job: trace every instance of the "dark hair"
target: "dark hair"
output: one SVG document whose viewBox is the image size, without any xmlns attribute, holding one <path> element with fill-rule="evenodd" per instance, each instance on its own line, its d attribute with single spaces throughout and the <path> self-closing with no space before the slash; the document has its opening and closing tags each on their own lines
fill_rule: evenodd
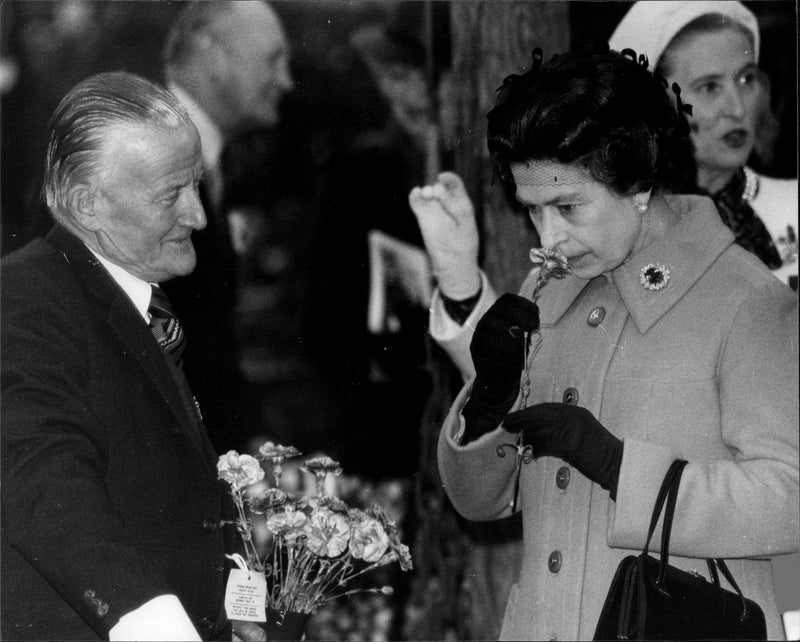
<svg viewBox="0 0 800 642">
<path fill-rule="evenodd" d="M 88 77 L 73 87 L 61 100 L 48 123 L 48 140 L 45 157 L 43 195 L 49 208 L 58 221 L 68 223 L 69 215 L 67 195 L 72 186 L 103 171 L 101 154 L 108 129 L 115 126 L 128 125 L 157 128 L 193 127 L 188 115 L 175 97 L 158 84 L 128 72 L 107 72 Z"/>
<path fill-rule="evenodd" d="M 543 65 L 541 50 L 535 49 L 532 69 L 521 75 L 508 76 L 500 88 L 495 107 L 488 114 L 487 142 L 497 174 L 508 187 L 515 188 L 509 164 L 534 160 L 546 160 L 583 167 L 595 180 L 622 196 L 650 189 L 671 189 L 685 180 L 686 165 L 692 166 L 692 153 L 688 125 L 682 113 L 691 109 L 681 104 L 678 85 L 673 85 L 678 108 L 666 90 L 666 82 L 648 71 L 646 58 L 642 55 L 638 61 L 632 49 L 621 52 L 600 49 L 576 51 L 554 56 Z"/>
</svg>

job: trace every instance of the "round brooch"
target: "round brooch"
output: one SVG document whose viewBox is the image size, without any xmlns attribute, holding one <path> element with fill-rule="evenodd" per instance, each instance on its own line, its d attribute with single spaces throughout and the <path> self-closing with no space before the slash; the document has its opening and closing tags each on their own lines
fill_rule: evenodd
<svg viewBox="0 0 800 642">
<path fill-rule="evenodd" d="M 663 289 L 668 283 L 670 276 L 670 272 L 664 265 L 651 263 L 641 269 L 639 278 L 642 285 L 645 289 L 652 291 L 657 291 Z"/>
</svg>

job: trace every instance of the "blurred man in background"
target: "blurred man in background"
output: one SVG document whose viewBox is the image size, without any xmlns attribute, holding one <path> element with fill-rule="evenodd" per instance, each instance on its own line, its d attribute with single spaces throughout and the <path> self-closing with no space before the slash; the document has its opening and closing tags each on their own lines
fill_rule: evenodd
<svg viewBox="0 0 800 642">
<path fill-rule="evenodd" d="M 164 49 L 164 73 L 167 85 L 185 107 L 200 133 L 205 174 L 201 192 L 208 217 L 208 227 L 193 234 L 199 262 L 193 274 L 174 281 L 168 291 L 180 316 L 186 319 L 186 333 L 199 348 L 185 366 L 218 450 L 245 447 L 250 437 L 259 430 L 260 418 L 252 388 L 241 373 L 235 318 L 240 260 L 252 245 L 264 220 L 263 195 L 269 178 L 261 171 L 269 163 L 265 157 L 271 150 L 268 140 L 269 132 L 278 124 L 280 99 L 292 88 L 288 46 L 282 25 L 274 10 L 266 2 L 195 2 L 189 3 L 172 24 Z M 249 178 L 233 177 L 226 170 L 225 158 L 236 159 L 233 165 L 257 168 Z"/>
</svg>

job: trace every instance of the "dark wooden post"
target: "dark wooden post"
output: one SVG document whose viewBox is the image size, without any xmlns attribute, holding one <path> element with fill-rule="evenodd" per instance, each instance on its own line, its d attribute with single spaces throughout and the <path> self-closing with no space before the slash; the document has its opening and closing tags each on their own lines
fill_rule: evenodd
<svg viewBox="0 0 800 642">
<path fill-rule="evenodd" d="M 538 244 L 538 238 L 525 213 L 517 210 L 511 205 L 501 185 L 493 180 L 493 173 L 486 145 L 486 115 L 494 103 L 497 89 L 508 74 L 525 72 L 530 66 L 532 49 L 542 47 L 546 57 L 568 49 L 570 41 L 568 3 L 548 1 L 520 2 L 453 2 L 451 11 L 453 36 L 454 82 L 461 92 L 458 98 L 459 110 L 460 143 L 455 154 L 456 171 L 462 175 L 475 203 L 482 236 L 482 266 L 498 293 L 516 291 L 530 268 L 529 247 Z M 521 520 L 517 517 L 486 525 L 471 525 L 465 529 L 467 542 L 465 586 L 469 637 L 482 639 L 495 639 L 499 636 L 507 597 L 521 565 Z"/>
<path fill-rule="evenodd" d="M 534 47 L 542 47 L 546 60 L 551 54 L 567 51 L 570 41 L 567 2 L 551 1 L 514 1 L 492 2 L 461 1 L 452 3 L 451 12 L 454 85 L 459 88 L 458 105 L 459 146 L 456 153 L 455 169 L 463 178 L 476 204 L 482 235 L 483 268 L 499 292 L 516 291 L 529 267 L 528 250 L 536 240 L 536 235 L 523 213 L 512 211 L 499 184 L 492 185 L 492 173 L 485 141 L 486 115 L 494 103 L 495 92 L 506 76 L 527 70 L 531 62 L 531 53 Z"/>
<path fill-rule="evenodd" d="M 524 214 L 513 211 L 500 184 L 492 184 L 492 169 L 485 143 L 486 115 L 494 103 L 495 91 L 507 74 L 524 72 L 530 65 L 532 48 L 541 47 L 547 56 L 569 48 L 568 3 L 551 1 L 498 1 L 454 0 L 449 3 L 452 44 L 452 68 L 457 124 L 454 166 L 441 168 L 455 171 L 462 176 L 475 205 L 482 236 L 482 266 L 498 291 L 516 291 L 529 268 L 528 249 L 538 241 Z M 516 577 L 520 560 L 520 524 L 517 518 L 482 526 L 457 518 L 443 491 L 436 464 L 436 444 L 442 421 L 461 382 L 446 357 L 432 344 L 431 365 L 434 387 L 422 425 L 422 447 L 419 473 L 416 480 L 417 526 L 415 541 L 415 579 L 407 609 L 404 636 L 409 639 L 498 639 L 509 588 Z"/>
</svg>

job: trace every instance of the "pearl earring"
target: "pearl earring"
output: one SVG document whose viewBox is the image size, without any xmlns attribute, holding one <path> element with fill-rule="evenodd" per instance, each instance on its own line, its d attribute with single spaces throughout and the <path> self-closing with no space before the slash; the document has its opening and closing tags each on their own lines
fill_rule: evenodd
<svg viewBox="0 0 800 642">
<path fill-rule="evenodd" d="M 648 208 L 648 204 L 646 203 L 640 203 L 636 206 L 639 213 L 643 214 L 647 212 Z"/>
</svg>

